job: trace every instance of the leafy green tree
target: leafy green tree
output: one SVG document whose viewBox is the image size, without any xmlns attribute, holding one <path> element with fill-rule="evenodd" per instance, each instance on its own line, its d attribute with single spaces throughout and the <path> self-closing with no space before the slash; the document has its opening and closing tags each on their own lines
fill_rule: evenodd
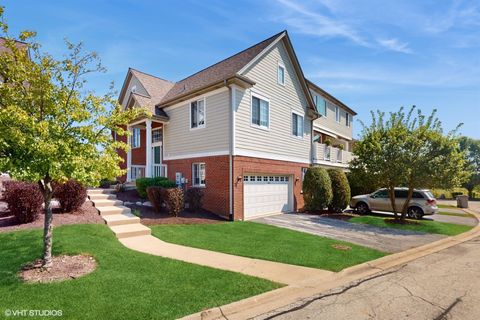
<svg viewBox="0 0 480 320">
<path fill-rule="evenodd" d="M 473 198 L 473 191 L 476 187 L 480 185 L 480 140 L 477 140 L 466 137 L 461 137 L 459 140 L 460 145 L 460 149 L 465 153 L 466 161 L 465 160 L 466 167 L 465 169 L 471 173 L 469 178 L 464 182 L 462 186 L 467 190 L 470 198 Z"/>
<path fill-rule="evenodd" d="M 329 176 L 326 170 L 320 167 L 309 167 L 305 174 L 302 189 L 303 187 L 303 195 L 306 209 L 311 211 L 318 210 L 322 210 L 329 206 L 331 202 L 333 197 L 332 188 L 332 184 Z"/>
<path fill-rule="evenodd" d="M 369 173 L 378 184 L 388 189 L 392 208 L 396 219 L 398 219 L 398 209 L 395 204 L 395 197 L 394 188 L 400 186 L 408 187 L 408 197 L 401 211 L 401 221 L 405 219 L 413 193 L 415 188 L 429 188 L 440 187 L 449 189 L 459 185 L 465 180 L 468 174 L 464 169 L 464 154 L 459 149 L 457 130 L 444 134 L 440 120 L 436 116 L 436 109 L 427 117 L 413 106 L 407 114 L 402 107 L 399 112 L 392 112 L 386 121 L 384 112 L 372 113 L 373 122 L 368 126 L 363 124 L 362 138 L 357 143 L 354 151 L 357 157 L 351 164 L 352 170 L 363 170 Z"/>
<path fill-rule="evenodd" d="M 44 242 L 43 265 L 50 268 L 52 261 L 52 212 L 50 203 L 53 195 L 52 182 L 74 179 L 85 185 L 96 185 L 101 178 L 118 176 L 124 173 L 118 165 L 122 160 L 117 154 L 116 149 L 126 150 L 127 144 L 112 139 L 111 131 L 115 130 L 119 136 L 129 134 L 121 127 L 145 111 L 139 109 L 135 109 L 124 112 L 111 93 L 103 96 L 96 95 L 85 90 L 86 76 L 92 73 L 104 71 L 96 54 L 83 52 L 81 44 L 75 45 L 67 42 L 68 54 L 63 60 L 57 60 L 50 55 L 40 51 L 40 45 L 35 42 L 35 32 L 22 31 L 18 38 L 25 43 L 20 47 L 8 33 L 8 26 L 4 19 L 3 8 L 0 7 L 0 26 L 6 49 L 0 55 L 0 139 L 0 171 L 8 171 L 16 179 L 37 182 L 42 193 L 45 207 Z"/>
</svg>

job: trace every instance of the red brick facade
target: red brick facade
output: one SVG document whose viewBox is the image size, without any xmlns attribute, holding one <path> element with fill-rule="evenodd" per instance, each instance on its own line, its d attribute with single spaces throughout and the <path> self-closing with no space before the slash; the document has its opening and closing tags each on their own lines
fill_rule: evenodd
<svg viewBox="0 0 480 320">
<path fill-rule="evenodd" d="M 293 207 L 295 211 L 302 209 L 304 205 L 303 195 L 301 194 L 302 186 L 302 168 L 310 166 L 307 164 L 283 161 L 255 158 L 240 156 L 233 156 L 233 186 L 234 190 L 233 194 L 234 214 L 234 220 L 243 220 L 243 207 L 244 203 L 243 194 L 243 175 L 251 173 L 260 174 L 268 174 L 291 175 L 293 180 L 294 203 Z"/>
<path fill-rule="evenodd" d="M 192 187 L 192 163 L 205 163 L 206 182 L 204 199 L 203 200 L 203 206 L 205 209 L 228 218 L 229 216 L 229 156 L 213 156 L 211 157 L 204 157 L 164 161 L 164 163 L 167 164 L 168 178 L 175 181 L 176 172 L 180 172 L 184 178 L 188 179 L 187 188 Z"/>
</svg>

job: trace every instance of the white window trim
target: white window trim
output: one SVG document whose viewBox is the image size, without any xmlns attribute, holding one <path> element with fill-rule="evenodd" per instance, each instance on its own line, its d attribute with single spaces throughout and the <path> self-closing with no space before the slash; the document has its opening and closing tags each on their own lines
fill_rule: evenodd
<svg viewBox="0 0 480 320">
<path fill-rule="evenodd" d="M 192 186 L 195 187 L 206 187 L 206 184 L 204 183 L 195 184 L 194 168 L 196 164 L 197 165 L 199 166 L 203 164 L 204 168 L 205 176 L 205 181 L 206 179 L 206 166 L 204 162 L 194 162 L 196 163 L 192 163 Z M 199 175 L 200 173 L 200 166 L 199 168 Z M 201 182 L 200 178 L 199 179 Z"/>
<path fill-rule="evenodd" d="M 284 64 L 282 62 L 278 61 L 277 66 L 277 84 L 282 85 L 280 86 L 285 86 L 286 74 L 286 68 Z M 283 70 L 283 82 L 284 83 L 280 82 L 279 73 L 279 69 L 282 68 Z"/>
<path fill-rule="evenodd" d="M 267 131 L 270 131 L 270 111 L 271 107 L 269 98 L 261 94 L 251 90 L 250 109 L 250 123 L 251 127 Z M 253 98 L 255 97 L 264 101 L 268 102 L 269 107 L 268 108 L 268 126 L 264 126 L 255 124 L 253 122 Z"/>
<path fill-rule="evenodd" d="M 305 119 L 304 115 L 294 110 L 292 110 L 291 113 L 292 115 L 295 114 L 298 116 L 300 116 L 302 119 L 303 125 L 302 123 L 302 128 L 303 132 L 302 132 L 301 136 L 294 135 L 293 132 L 293 117 L 291 117 L 291 128 L 290 132 L 291 136 L 297 139 L 302 140 L 304 139 L 305 131 Z"/>
<path fill-rule="evenodd" d="M 341 118 L 340 109 L 338 106 L 335 106 L 335 120 L 338 124 L 339 123 L 341 122 Z M 337 117 L 338 114 L 338 119 Z"/>
<path fill-rule="evenodd" d="M 131 149 L 137 149 L 141 147 L 141 128 L 132 127 L 132 133 L 130 137 L 131 141 Z M 133 143 L 133 138 L 135 134 L 135 129 L 138 129 L 139 133 L 138 146 L 134 146 Z"/>
<path fill-rule="evenodd" d="M 318 94 L 314 94 L 314 102 L 316 102 L 319 100 L 317 99 L 322 99 L 324 101 L 325 105 L 325 115 L 322 115 L 323 118 L 327 118 L 328 112 L 328 105 L 327 100 L 322 97 Z M 315 105 L 316 109 L 317 107 L 317 102 Z"/>
<path fill-rule="evenodd" d="M 206 103 L 206 99 L 204 96 L 203 98 L 190 101 L 188 104 L 189 118 L 189 127 L 191 131 L 194 130 L 196 130 L 206 128 L 207 119 L 206 114 L 206 110 L 207 108 Z M 199 101 L 203 101 L 204 109 L 204 124 L 200 126 L 199 124 L 197 127 L 192 127 L 192 121 L 191 117 L 192 113 L 191 112 L 192 104 L 193 102 L 197 102 L 197 107 Z"/>
<path fill-rule="evenodd" d="M 351 127 L 352 117 L 348 112 L 345 112 L 346 116 L 346 125 L 347 127 Z"/>
</svg>

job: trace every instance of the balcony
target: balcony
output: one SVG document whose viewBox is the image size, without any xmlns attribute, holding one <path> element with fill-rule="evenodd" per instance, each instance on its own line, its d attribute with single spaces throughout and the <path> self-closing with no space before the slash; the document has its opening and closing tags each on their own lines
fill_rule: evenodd
<svg viewBox="0 0 480 320">
<path fill-rule="evenodd" d="M 325 144 L 317 143 L 313 143 L 313 164 L 322 164 L 340 167 L 348 167 L 349 163 L 354 157 L 353 153 L 341 149 L 333 146 L 328 146 Z"/>
<path fill-rule="evenodd" d="M 134 181 L 139 178 L 143 178 L 147 175 L 145 173 L 146 169 L 146 165 L 132 165 L 130 168 L 130 176 L 129 174 L 130 181 Z M 163 164 L 153 164 L 152 167 L 152 176 L 155 177 L 167 177 L 167 165 Z"/>
</svg>

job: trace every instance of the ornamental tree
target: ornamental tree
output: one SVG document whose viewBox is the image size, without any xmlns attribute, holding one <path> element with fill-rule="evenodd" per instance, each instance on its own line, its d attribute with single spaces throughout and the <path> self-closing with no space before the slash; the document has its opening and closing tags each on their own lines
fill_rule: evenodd
<svg viewBox="0 0 480 320">
<path fill-rule="evenodd" d="M 372 114 L 373 121 L 369 126 L 363 125 L 362 135 L 355 148 L 356 159 L 351 163 L 351 170 L 362 170 L 370 174 L 373 179 L 380 185 L 388 189 L 392 208 L 396 219 L 400 218 L 396 215 L 400 210 L 401 214 L 400 219 L 404 221 L 414 189 L 440 187 L 449 189 L 459 185 L 467 178 L 468 174 L 464 168 L 464 154 L 459 148 L 457 129 L 445 135 L 440 121 L 436 116 L 436 109 L 427 117 L 413 106 L 407 114 L 402 107 L 400 111 L 390 113 L 389 118 L 385 120 L 385 113 L 378 111 Z M 408 196 L 403 208 L 396 208 L 394 188 L 401 186 L 408 187 Z"/>
<path fill-rule="evenodd" d="M 465 137 L 461 137 L 459 141 L 460 145 L 460 149 L 465 152 L 465 161 L 466 167 L 465 169 L 471 173 L 470 176 L 462 185 L 468 192 L 469 197 L 473 199 L 473 191 L 475 187 L 480 186 L 480 140 L 476 140 L 471 138 Z"/>
<path fill-rule="evenodd" d="M 119 135 L 128 135 L 122 127 L 145 111 L 138 109 L 123 111 L 121 106 L 115 100 L 112 92 L 102 96 L 85 90 L 86 78 L 90 74 L 104 70 L 96 53 L 85 53 L 81 44 L 76 45 L 67 42 L 67 53 L 64 59 L 58 60 L 46 53 L 40 52 L 40 46 L 35 40 L 35 32 L 22 31 L 18 37 L 23 42 L 21 46 L 8 34 L 8 27 L 3 18 L 3 8 L 0 7 L 0 26 L 6 49 L 0 53 L 0 151 L 0 172 L 8 171 L 15 179 L 37 182 L 43 195 L 45 210 L 43 267 L 50 267 L 52 263 L 52 212 L 50 203 L 53 195 L 52 182 L 63 182 L 73 178 L 85 185 L 96 186 L 101 178 L 118 176 L 124 173 L 118 165 L 122 160 L 117 154 L 116 149 L 126 150 L 128 146 L 120 141 L 114 141 L 111 134 L 113 129 Z"/>
</svg>

